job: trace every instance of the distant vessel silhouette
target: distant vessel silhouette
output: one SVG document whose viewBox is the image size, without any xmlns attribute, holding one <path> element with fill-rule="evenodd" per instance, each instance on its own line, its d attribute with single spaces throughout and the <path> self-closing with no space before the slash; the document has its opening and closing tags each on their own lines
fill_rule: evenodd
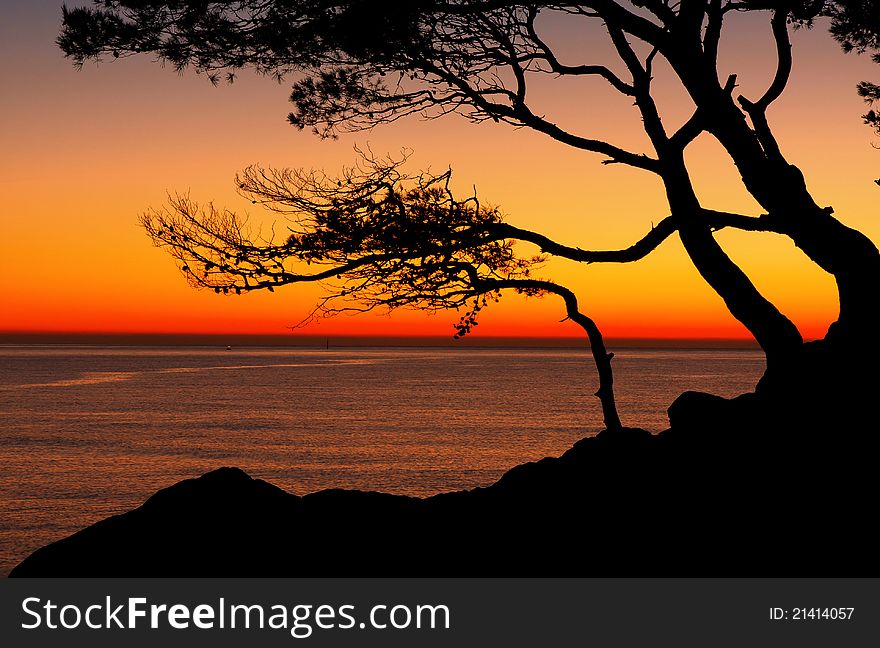
<svg viewBox="0 0 880 648">
<path fill-rule="evenodd" d="M 232 349 L 233 348 L 229 345 L 227 345 L 226 348 L 227 351 L 231 351 Z"/>
</svg>

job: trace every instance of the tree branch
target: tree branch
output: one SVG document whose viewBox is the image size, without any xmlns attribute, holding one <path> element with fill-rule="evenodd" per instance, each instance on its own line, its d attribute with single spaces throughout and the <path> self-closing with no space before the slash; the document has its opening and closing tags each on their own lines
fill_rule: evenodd
<svg viewBox="0 0 880 648">
<path fill-rule="evenodd" d="M 518 101 L 518 94 L 501 88 L 495 88 L 494 93 L 505 94 L 511 101 L 511 105 L 498 104 L 486 98 L 485 93 L 476 90 L 465 80 L 431 64 L 430 71 L 465 95 L 471 103 L 489 115 L 515 124 L 529 127 L 560 142 L 579 149 L 602 154 L 616 162 L 655 173 L 659 173 L 659 164 L 657 160 L 644 154 L 637 154 L 601 140 L 592 139 L 573 134 L 532 112 L 525 103 Z"/>
<path fill-rule="evenodd" d="M 626 248 L 613 250 L 588 250 L 559 243 L 541 234 L 502 222 L 489 224 L 486 229 L 491 235 L 511 239 L 521 240 L 535 244 L 545 253 L 583 263 L 629 263 L 641 260 L 647 256 L 683 225 L 673 214 L 664 218 L 643 237 Z M 727 228 L 746 231 L 784 233 L 784 226 L 771 216 L 767 215 L 752 217 L 734 213 L 711 210 L 703 210 L 698 216 L 698 222 L 716 231 Z"/>
<path fill-rule="evenodd" d="M 763 96 L 754 104 L 757 109 L 766 110 L 768 106 L 781 96 L 789 80 L 793 66 L 792 47 L 787 23 L 789 13 L 787 8 L 776 10 L 771 20 L 771 27 L 776 46 L 777 58 L 777 69 L 773 80 Z"/>
<path fill-rule="evenodd" d="M 496 291 L 511 289 L 525 293 L 552 293 L 562 298 L 565 304 L 567 316 L 584 329 L 590 344 L 591 353 L 597 368 L 599 379 L 599 388 L 595 394 L 599 399 L 602 407 L 604 424 L 608 430 L 619 430 L 623 427 L 616 406 L 613 387 L 613 373 L 611 364 L 614 354 L 607 351 L 601 331 L 592 319 L 580 311 L 576 295 L 569 289 L 550 281 L 533 279 L 505 280 L 489 279 L 491 280 L 480 280 L 476 285 L 481 289 L 488 291 Z"/>
<path fill-rule="evenodd" d="M 701 110 L 697 108 L 692 115 L 669 139 L 669 144 L 672 150 L 679 152 L 683 151 L 698 137 L 705 131 L 705 119 Z"/>
<path fill-rule="evenodd" d="M 553 51 L 537 33 L 535 26 L 535 20 L 538 14 L 538 8 L 533 6 L 529 8 L 529 12 L 526 23 L 528 33 L 540 51 L 543 59 L 549 64 L 551 70 L 560 75 L 596 75 L 603 78 L 616 89 L 624 95 L 633 96 L 635 92 L 634 88 L 622 80 L 607 67 L 602 65 L 565 65 L 560 62 Z"/>
<path fill-rule="evenodd" d="M 758 101 L 753 102 L 742 96 L 738 97 L 738 101 L 751 120 L 757 137 L 768 158 L 779 163 L 787 163 L 781 152 L 779 145 L 769 125 L 766 115 L 766 111 L 770 104 L 780 97 L 786 86 L 792 70 L 792 47 L 787 23 L 789 12 L 788 7 L 775 11 L 771 20 L 771 25 L 777 52 L 777 69 L 773 80 L 767 90 Z"/>
<path fill-rule="evenodd" d="M 720 41 L 723 23 L 724 13 L 722 9 L 722 0 L 709 0 L 709 4 L 706 11 L 707 15 L 707 24 L 703 38 L 703 49 L 709 64 L 717 66 L 718 49 Z"/>
<path fill-rule="evenodd" d="M 606 19 L 606 26 L 612 42 L 620 57 L 630 71 L 633 79 L 634 94 L 637 106 L 642 116 L 645 131 L 649 137 L 659 157 L 661 157 L 668 143 L 668 137 L 655 102 L 651 94 L 651 71 L 653 58 L 659 50 L 655 45 L 643 66 L 631 45 L 628 41 L 622 28 L 612 19 Z"/>
</svg>

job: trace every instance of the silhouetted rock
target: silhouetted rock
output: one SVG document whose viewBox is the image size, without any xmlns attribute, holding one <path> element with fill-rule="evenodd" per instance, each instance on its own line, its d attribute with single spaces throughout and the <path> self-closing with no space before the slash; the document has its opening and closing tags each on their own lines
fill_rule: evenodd
<svg viewBox="0 0 880 648">
<path fill-rule="evenodd" d="M 493 486 L 422 499 L 356 491 L 330 490 L 299 497 L 229 467 L 160 490 L 136 510 L 107 519 L 34 553 L 13 570 L 11 576 L 173 576 L 636 575 L 878 575 L 874 520 L 878 490 L 874 469 L 877 445 L 873 434 L 755 426 L 734 428 L 762 406 L 753 395 L 730 400 L 687 393 L 669 409 L 673 427 L 657 436 L 632 428 L 583 439 L 561 456 L 514 467 Z"/>
</svg>

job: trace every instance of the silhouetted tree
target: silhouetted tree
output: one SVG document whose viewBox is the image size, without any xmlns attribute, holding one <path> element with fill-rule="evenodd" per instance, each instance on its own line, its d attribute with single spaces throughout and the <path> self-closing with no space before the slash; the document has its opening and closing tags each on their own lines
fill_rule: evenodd
<svg viewBox="0 0 880 648">
<path fill-rule="evenodd" d="M 497 223 L 507 237 L 532 241 L 551 253 L 581 261 L 633 261 L 646 255 L 668 236 L 676 232 L 697 270 L 766 352 L 768 369 L 759 388 L 763 393 L 794 393 L 806 388 L 821 398 L 832 385 L 847 383 L 853 358 L 876 357 L 880 255 L 872 240 L 833 217 L 833 209 L 816 203 L 800 170 L 787 159 L 766 115 L 769 107 L 782 95 L 792 70 L 791 29 L 828 19 L 833 36 L 849 51 L 878 50 L 877 0 L 596 0 L 578 3 L 529 3 L 498 0 L 404 0 L 329 2 L 322 0 L 249 0 L 193 3 L 104 1 L 91 8 L 64 11 L 64 27 L 58 43 L 76 61 L 149 52 L 181 69 L 191 66 L 216 80 L 246 67 L 281 78 L 293 74 L 291 123 L 325 137 L 393 121 L 412 114 L 435 118 L 455 111 L 476 122 L 490 120 L 533 129 L 567 145 L 604 156 L 606 162 L 631 166 L 660 178 L 666 191 L 670 212 L 648 236 L 625 251 L 599 256 Z M 773 232 L 786 236 L 814 262 L 836 278 L 840 307 L 839 317 L 821 342 L 805 345 L 798 328 L 769 301 L 723 250 L 712 233 L 720 226 Z M 535 107 L 534 81 L 542 76 L 596 78 L 635 103 L 652 150 L 634 152 L 595 136 L 561 126 Z M 719 45 L 727 18 L 733 11 L 767 14 L 776 52 L 776 73 L 764 93 L 754 98 L 737 95 L 736 75 L 720 79 L 717 62 Z M 767 213 L 753 217 L 712 212 L 701 205 L 684 159 L 687 146 L 704 133 L 716 139 L 733 161 L 745 187 Z M 574 60 L 555 46 L 546 21 L 553 15 L 565 16 L 568 30 L 582 26 L 584 38 L 604 38 L 614 53 L 612 61 Z M 654 69 L 661 58 L 693 101 L 693 114 L 682 123 L 671 125 L 655 102 Z M 861 84 L 865 98 L 873 97 L 876 86 Z"/>
<path fill-rule="evenodd" d="M 615 404 L 610 354 L 594 321 L 579 310 L 576 294 L 559 284 L 532 276 L 532 270 L 544 261 L 545 256 L 517 257 L 498 209 L 482 205 L 476 196 L 458 201 L 448 186 L 452 174 L 407 176 L 401 169 L 402 160 L 380 160 L 363 153 L 360 165 L 346 170 L 336 179 L 316 171 L 264 169 L 253 165 L 235 178 L 238 191 L 249 200 L 285 217 L 287 233 L 282 243 L 253 231 L 246 220 L 231 211 L 199 206 L 185 196 L 174 196 L 165 208 L 149 210 L 140 220 L 157 246 L 164 247 L 181 262 L 181 270 L 194 286 L 229 295 L 305 282 L 320 282 L 326 293 L 308 319 L 341 312 L 410 307 L 430 311 L 454 308 L 465 312 L 456 326 L 456 338 L 466 335 L 476 326 L 479 312 L 508 289 L 529 296 L 556 294 L 564 301 L 567 317 L 585 329 L 599 374 L 598 397 L 602 405 L 604 423 L 609 430 L 622 428 Z"/>
</svg>

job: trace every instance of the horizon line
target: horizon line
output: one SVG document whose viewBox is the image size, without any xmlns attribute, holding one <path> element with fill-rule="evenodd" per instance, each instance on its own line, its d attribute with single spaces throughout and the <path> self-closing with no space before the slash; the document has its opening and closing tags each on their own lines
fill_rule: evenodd
<svg viewBox="0 0 880 648">
<path fill-rule="evenodd" d="M 0 331 L 0 345 L 73 345 L 142 346 L 224 346 L 339 347 L 512 347 L 589 348 L 588 340 L 580 336 L 469 336 L 456 340 L 452 336 L 424 335 L 348 335 L 213 333 L 160 333 Z M 753 339 L 714 337 L 606 337 L 606 344 L 623 348 L 705 348 L 758 349 L 757 343 Z"/>
</svg>

